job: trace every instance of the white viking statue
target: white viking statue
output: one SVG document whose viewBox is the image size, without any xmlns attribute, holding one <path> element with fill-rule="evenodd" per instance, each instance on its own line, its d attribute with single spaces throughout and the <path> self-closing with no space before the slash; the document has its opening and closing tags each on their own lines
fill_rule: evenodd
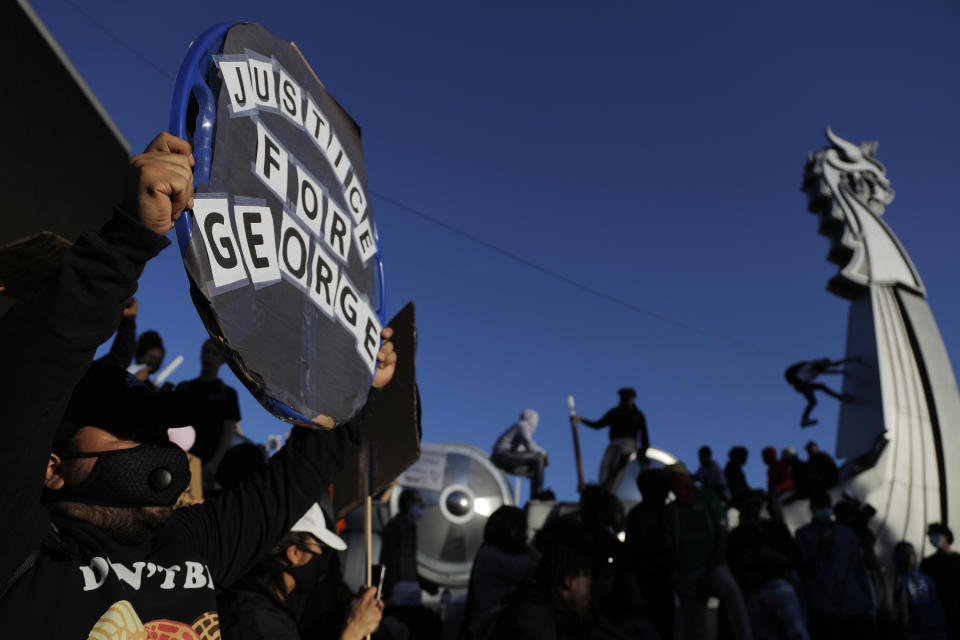
<svg viewBox="0 0 960 640">
<path fill-rule="evenodd" d="M 950 362 L 926 298 L 926 290 L 910 258 L 882 216 L 894 195 L 883 166 L 874 158 L 877 143 L 852 144 L 826 129 L 829 146 L 808 157 L 802 189 L 809 195 L 809 210 L 820 217 L 820 232 L 832 239 L 828 259 L 841 267 L 828 284 L 828 290 L 851 301 L 842 394 L 852 400 L 841 404 L 836 454 L 847 460 L 845 479 L 831 492 L 835 498 L 845 492 L 869 503 L 878 511 L 871 521 L 883 554 L 899 540 L 911 541 L 921 558 L 931 551 L 924 529 L 929 522 L 960 523 L 960 397 Z M 793 527 L 809 520 L 809 513 L 797 505 L 784 510 Z"/>
</svg>

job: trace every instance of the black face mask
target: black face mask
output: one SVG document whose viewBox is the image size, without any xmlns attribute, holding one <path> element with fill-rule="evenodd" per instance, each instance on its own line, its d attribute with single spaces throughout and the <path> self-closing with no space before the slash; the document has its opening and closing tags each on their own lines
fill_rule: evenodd
<svg viewBox="0 0 960 640">
<path fill-rule="evenodd" d="M 88 477 L 79 484 L 56 490 L 44 489 L 44 500 L 49 501 L 69 501 L 106 506 L 172 506 L 189 484 L 191 478 L 188 460 L 185 453 L 175 445 L 142 444 L 133 448 L 89 453 L 57 453 L 62 458 L 98 458 Z"/>
<path fill-rule="evenodd" d="M 150 374 L 156 373 L 160 368 L 163 361 L 163 357 L 158 358 L 147 358 L 143 359 L 142 364 L 146 365 L 147 369 Z"/>
<path fill-rule="evenodd" d="M 294 592 L 298 594 L 306 594 L 316 590 L 324 580 L 329 566 L 329 556 L 327 552 L 318 555 L 314 552 L 307 550 L 314 554 L 312 558 L 307 564 L 296 567 L 287 566 L 284 570 L 292 576 L 296 583 Z"/>
</svg>

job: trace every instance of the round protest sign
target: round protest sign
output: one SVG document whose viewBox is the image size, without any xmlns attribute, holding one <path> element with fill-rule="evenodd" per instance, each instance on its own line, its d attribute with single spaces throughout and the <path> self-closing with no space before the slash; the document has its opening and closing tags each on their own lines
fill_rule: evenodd
<svg viewBox="0 0 960 640">
<path fill-rule="evenodd" d="M 220 341 L 232 369 L 269 412 L 289 422 L 308 422 L 325 415 L 341 423 L 363 405 L 374 372 L 380 341 L 382 297 L 379 248 L 362 155 L 359 127 L 325 90 L 296 47 L 250 22 L 212 28 L 194 43 L 179 75 L 173 104 L 172 132 L 185 137 L 195 146 L 195 207 L 178 221 L 177 232 L 194 302 L 210 333 Z"/>
</svg>

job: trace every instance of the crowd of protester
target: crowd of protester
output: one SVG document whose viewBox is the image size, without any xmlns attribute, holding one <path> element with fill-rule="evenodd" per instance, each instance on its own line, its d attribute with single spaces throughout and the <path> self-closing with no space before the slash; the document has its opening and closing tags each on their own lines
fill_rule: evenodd
<svg viewBox="0 0 960 640">
<path fill-rule="evenodd" d="M 504 505 L 489 517 L 473 565 L 458 640 L 525 639 L 697 639 L 710 637 L 712 625 L 718 639 L 806 639 L 874 638 L 904 640 L 947 640 L 960 637 L 957 607 L 945 607 L 960 594 L 960 555 L 952 553 L 953 534 L 946 526 L 932 522 L 927 533 L 936 551 L 920 563 L 911 544 L 899 542 L 889 558 L 876 557 L 870 507 L 846 497 L 833 504 L 827 490 L 837 482 L 840 472 L 831 457 L 809 441 L 804 461 L 791 449 L 766 448 L 767 488 L 750 488 L 743 471 L 748 455 L 745 447 L 732 447 L 724 469 L 705 445 L 698 450 L 699 468 L 692 474 L 679 462 L 660 469 L 642 468 L 635 481 L 643 500 L 627 512 L 614 494 L 595 484 L 585 487 L 577 510 L 550 518 L 529 542 L 525 509 Z M 218 598 L 225 637 L 354 638 L 370 632 L 379 640 L 446 637 L 440 613 L 423 605 L 421 593 L 437 593 L 437 587 L 419 575 L 417 564 L 417 522 L 423 514 L 423 499 L 416 490 L 401 493 L 398 512 L 383 529 L 380 561 L 387 567 L 381 602 L 368 590 L 353 595 L 344 583 L 335 551 L 344 549 L 342 541 L 323 524 L 331 521 L 328 507 L 315 506 L 312 524 L 295 526 L 264 560 Z M 220 465 L 217 490 L 225 490 L 268 464 L 262 446 L 243 443 L 228 450 Z M 782 503 L 800 500 L 809 504 L 810 522 L 792 534 L 780 516 Z M 737 512 L 737 526 L 728 527 L 728 510 Z M 719 604 L 715 610 L 707 606 L 711 597 Z"/>
<path fill-rule="evenodd" d="M 0 613 L 4 637 L 91 638 L 201 637 L 356 640 L 372 633 L 379 640 L 440 637 L 447 616 L 424 608 L 422 593 L 438 590 L 417 571 L 418 521 L 424 512 L 423 498 L 411 489 L 399 495 L 399 511 L 383 529 L 380 561 L 387 570 L 382 595 L 372 586 L 353 593 L 344 583 L 337 553 L 346 549 L 324 494 L 357 444 L 380 390 L 392 378 L 397 359 L 386 328 L 367 402 L 357 414 L 334 430 L 297 426 L 274 456 L 254 444 L 227 447 L 240 433 L 236 392 L 218 378 L 224 355 L 215 338 L 202 345 L 200 376 L 175 386 L 155 380 L 166 354 L 161 336 L 148 330 L 135 339 L 138 304 L 132 297 L 144 265 L 170 243 L 164 237 L 184 208 L 192 207 L 192 155 L 185 141 L 163 133 L 132 161 L 126 199 L 100 231 L 84 234 L 65 252 L 58 270 L 0 319 L 0 430 L 8 445 L 1 448 Z M 571 416 L 591 428 L 611 428 L 599 484 L 582 488 L 578 510 L 549 518 L 528 544 L 524 511 L 506 505 L 490 516 L 474 563 L 460 633 L 461 639 L 705 639 L 709 629 L 708 600 L 716 597 L 719 635 L 737 640 L 861 638 L 960 639 L 960 556 L 952 551 L 953 531 L 939 522 L 926 529 L 935 553 L 919 561 L 908 542 L 897 544 L 890 558 L 877 557 L 868 506 L 846 498 L 833 505 L 827 490 L 840 478 L 836 464 L 811 441 L 804 461 L 792 450 L 763 449 L 767 489 L 751 489 L 743 471 L 749 452 L 735 446 L 722 473 L 708 446 L 699 451 L 700 467 L 694 475 L 678 462 L 657 470 L 645 465 L 635 480 L 643 500 L 627 512 L 610 487 L 632 453 L 645 460 L 648 430 L 633 389 L 623 388 L 619 404 L 597 421 Z M 537 414 L 527 412 L 503 440 L 505 452 L 521 445 L 534 454 L 524 461 L 541 480 L 547 454 L 531 441 Z M 779 504 L 808 499 L 812 520 L 792 534 L 778 517 Z M 185 449 L 200 463 L 204 498 L 174 509 L 192 478 Z M 96 349 L 117 333 L 109 353 L 93 362 Z M 739 524 L 728 532 L 728 509 L 739 511 Z"/>
<path fill-rule="evenodd" d="M 954 606 L 960 587 L 960 555 L 952 552 L 953 534 L 944 524 L 930 523 L 927 536 L 936 551 L 920 563 L 910 542 L 899 542 L 888 559 L 876 556 L 876 539 L 868 522 L 875 512 L 867 505 L 845 496 L 834 505 L 827 490 L 838 482 L 840 472 L 831 457 L 810 441 L 804 461 L 791 449 L 762 451 L 768 470 L 766 489 L 749 487 L 743 469 L 749 453 L 742 447 L 733 447 L 723 470 L 705 445 L 698 452 L 700 467 L 692 474 L 679 462 L 660 469 L 642 468 L 635 481 L 643 499 L 627 513 L 615 495 L 594 484 L 582 491 L 579 511 L 550 518 L 526 546 L 522 510 L 505 506 L 490 518 L 474 565 L 460 640 L 575 638 L 610 639 L 628 638 L 697 639 L 709 637 L 712 618 L 717 638 L 829 640 L 846 638 L 947 640 L 960 637 L 960 608 Z M 810 506 L 810 522 L 792 533 L 781 518 L 783 503 L 801 500 Z M 729 510 L 736 511 L 738 524 L 730 530 L 727 520 Z M 719 607 L 710 615 L 709 597 L 715 597 Z"/>
</svg>

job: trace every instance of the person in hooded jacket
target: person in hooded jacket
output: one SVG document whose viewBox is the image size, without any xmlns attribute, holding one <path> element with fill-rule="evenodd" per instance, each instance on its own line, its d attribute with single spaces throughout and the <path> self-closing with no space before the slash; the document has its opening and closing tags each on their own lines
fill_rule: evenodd
<svg viewBox="0 0 960 640">
<path fill-rule="evenodd" d="M 539 414 L 534 409 L 526 409 L 520 414 L 520 419 L 501 434 L 494 445 L 491 458 L 492 463 L 507 473 L 531 478 L 531 496 L 535 498 L 543 491 L 544 471 L 549 462 L 546 451 L 534 442 L 533 435 L 537 428 L 539 420 Z"/>
<path fill-rule="evenodd" d="M 893 563 L 898 573 L 908 611 L 906 622 L 907 633 L 906 637 L 910 640 L 949 640 L 951 636 L 938 591 L 935 584 L 931 578 L 919 570 L 915 550 L 910 542 L 902 541 L 895 545 L 893 553 Z"/>
<path fill-rule="evenodd" d="M 357 445 L 377 390 L 392 378 L 397 356 L 388 340 L 380 349 L 377 368 L 366 406 L 354 418 L 332 430 L 295 426 L 286 446 L 251 480 L 202 504 L 172 510 L 191 477 L 185 453 L 166 439 L 165 400 L 110 361 L 91 366 L 97 347 L 108 340 L 120 322 L 122 302 L 132 296 L 145 263 L 170 244 L 165 235 L 184 209 L 193 207 L 192 156 L 188 142 L 164 133 L 153 140 L 145 152 L 132 158 L 125 199 L 99 232 L 85 232 L 64 252 L 59 267 L 0 318 L 0 393 L 5 409 L 0 415 L 0 479 L 5 495 L 0 504 L 0 626 L 4 638 L 166 637 L 214 637 L 219 626 L 215 588 L 235 582 L 260 560 L 340 472 L 344 460 Z"/>
<path fill-rule="evenodd" d="M 864 561 L 862 549 L 855 533 L 845 525 L 834 521 L 831 497 L 825 492 L 820 492 L 810 497 L 811 522 L 797 530 L 795 537 L 801 560 L 801 568 L 810 614 L 810 630 L 814 640 L 871 639 L 876 638 L 876 599 Z"/>
<path fill-rule="evenodd" d="M 333 552 L 346 550 L 346 544 L 341 538 L 328 529 L 322 508 L 315 503 L 266 557 L 249 574 L 219 596 L 220 629 L 223 636 L 235 640 L 299 640 L 301 636 L 291 601 L 293 596 L 305 596 L 322 583 L 328 573 Z M 367 587 L 348 607 L 341 627 L 330 627 L 319 637 L 343 640 L 360 640 L 377 629 L 382 617 L 383 601 L 376 599 L 376 587 Z"/>
<path fill-rule="evenodd" d="M 492 624 L 497 611 L 505 597 L 516 590 L 523 582 L 531 578 L 541 554 L 528 545 L 526 538 L 526 516 L 524 511 L 514 506 L 503 505 L 488 518 L 483 534 L 483 543 L 475 556 L 468 585 L 468 594 L 459 636 L 461 640 L 468 640 L 482 637 L 481 629 L 486 625 Z"/>
</svg>

